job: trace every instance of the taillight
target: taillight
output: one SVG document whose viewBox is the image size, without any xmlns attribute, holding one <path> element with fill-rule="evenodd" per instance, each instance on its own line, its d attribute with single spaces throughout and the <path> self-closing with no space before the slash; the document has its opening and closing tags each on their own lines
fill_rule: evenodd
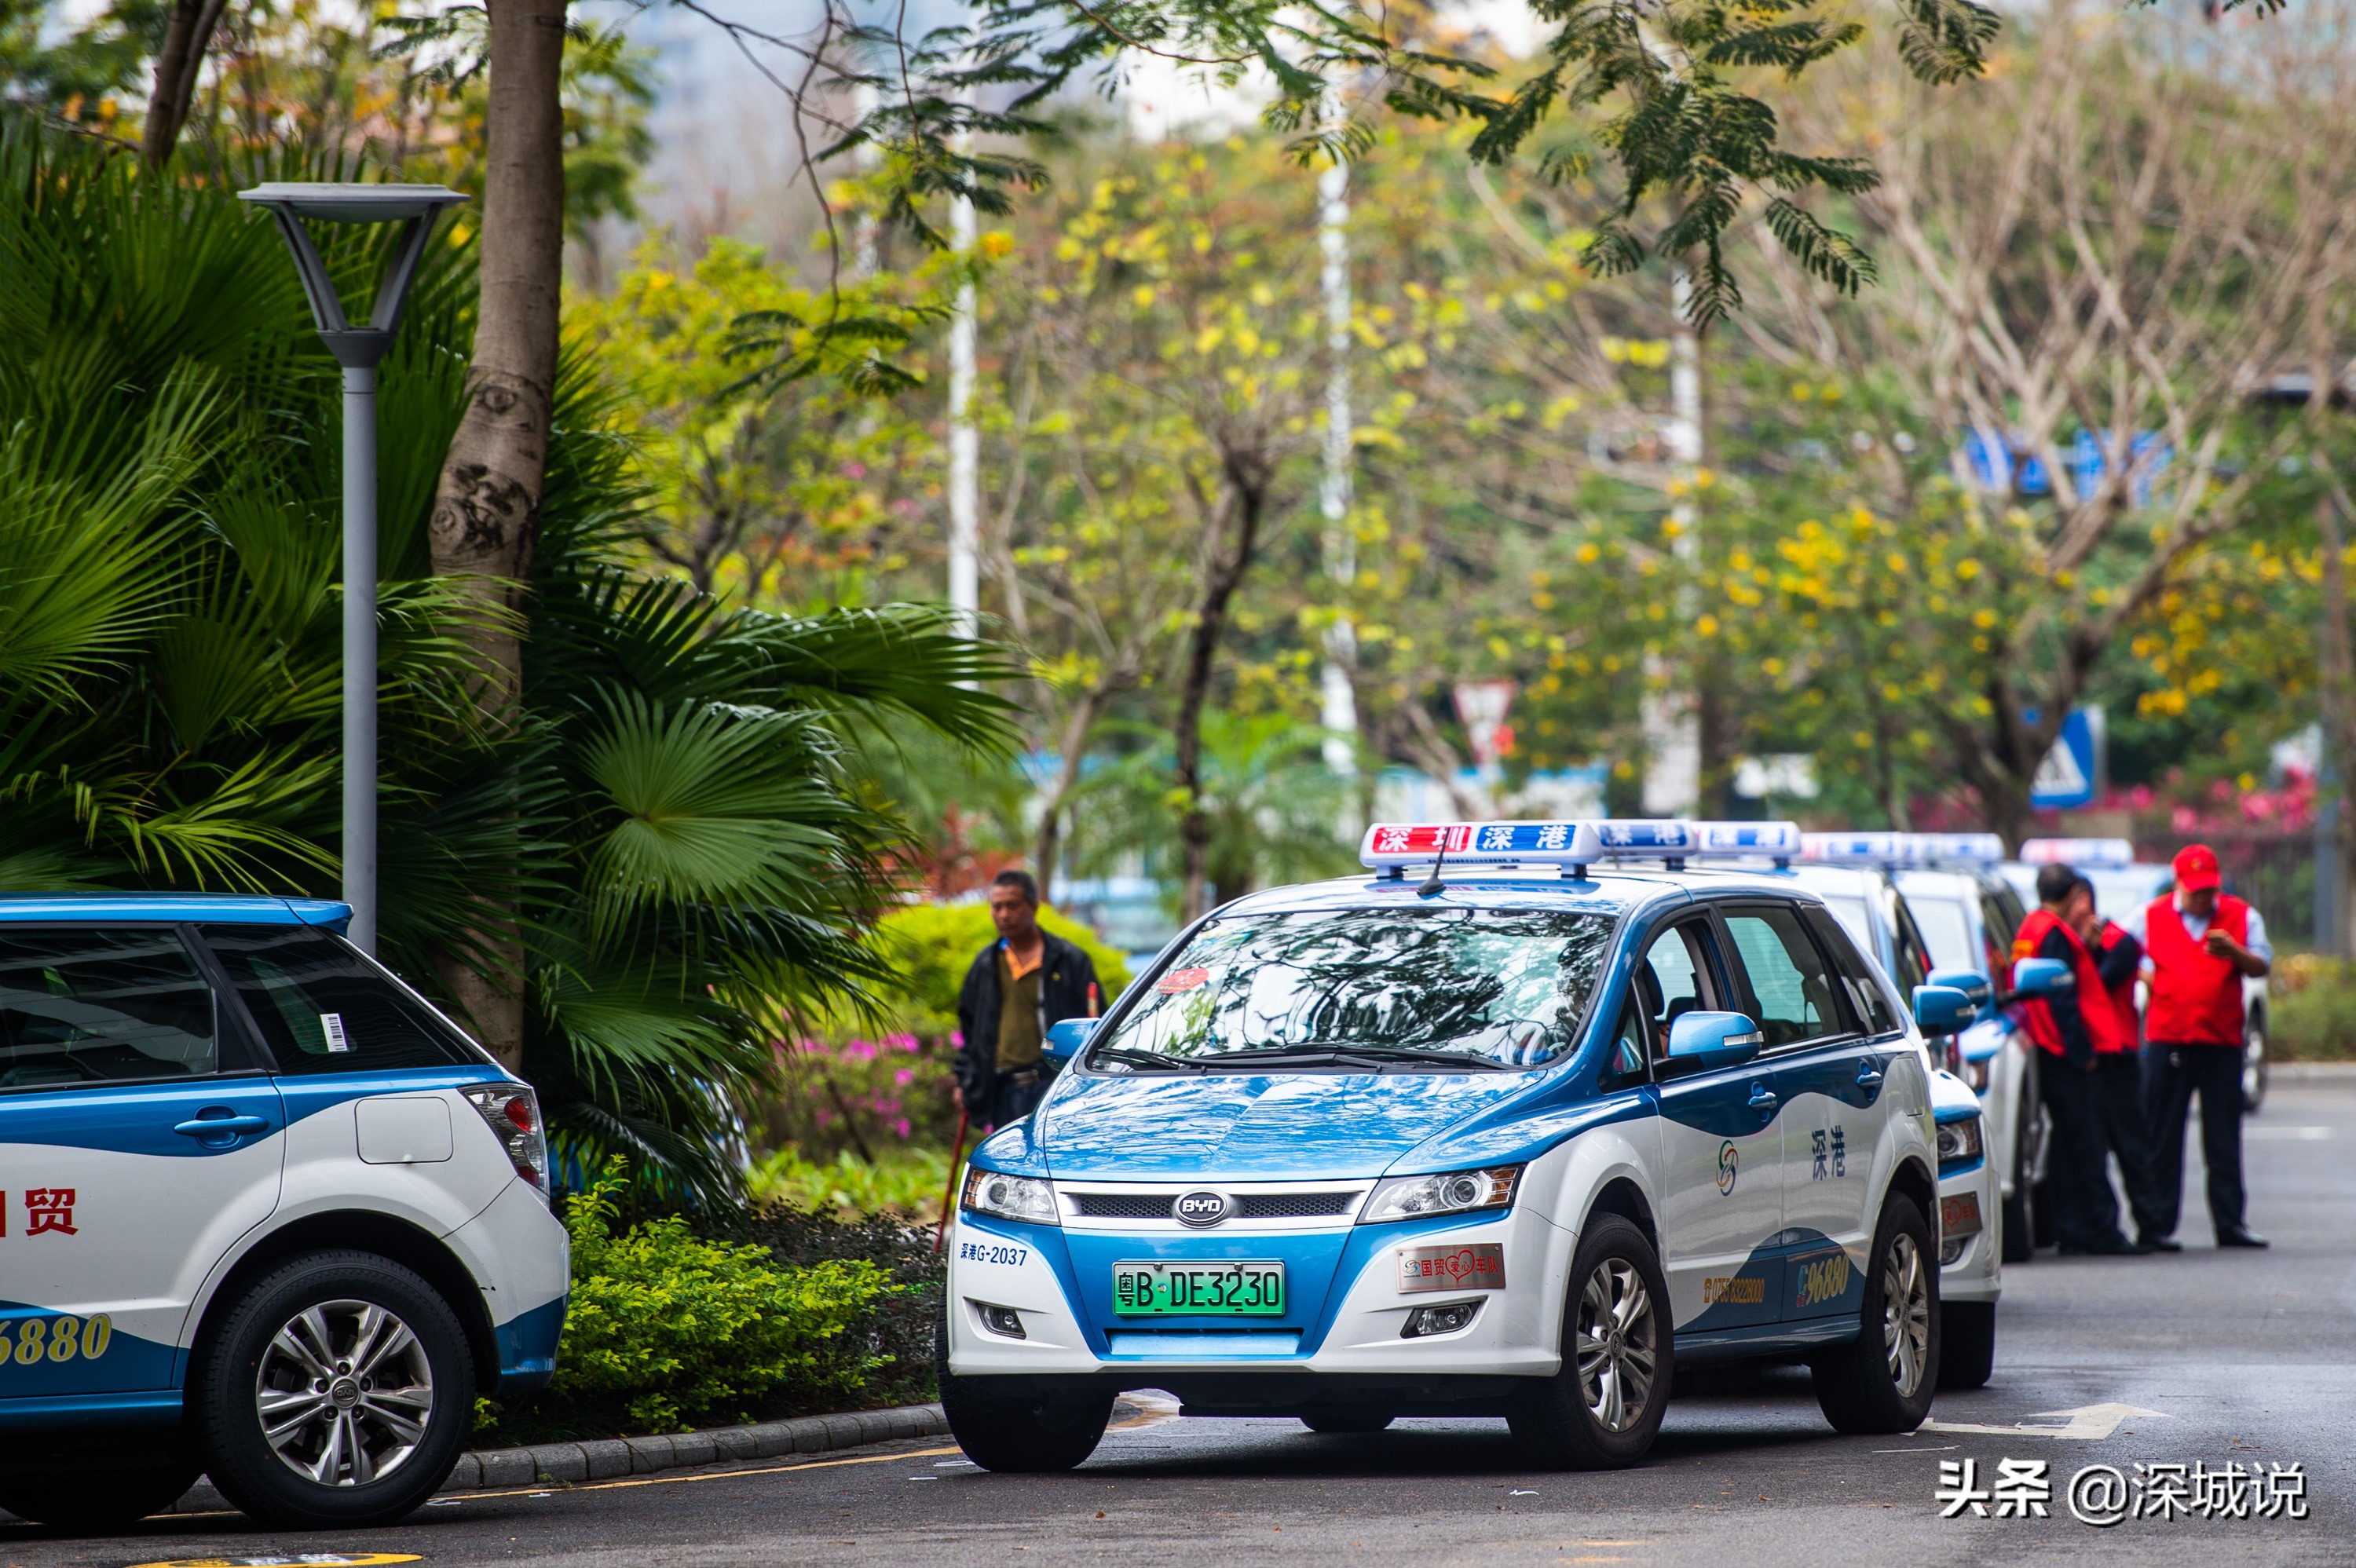
<svg viewBox="0 0 2356 1568">
<path fill-rule="evenodd" d="M 468 1087 L 464 1092 L 504 1148 L 517 1175 L 545 1194 L 549 1186 L 548 1148 L 534 1092 L 526 1084 L 505 1083 Z"/>
</svg>

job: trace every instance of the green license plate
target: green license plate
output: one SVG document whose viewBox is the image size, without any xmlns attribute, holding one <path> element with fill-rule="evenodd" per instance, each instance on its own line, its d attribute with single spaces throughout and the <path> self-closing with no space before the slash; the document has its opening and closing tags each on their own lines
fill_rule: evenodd
<svg viewBox="0 0 2356 1568">
<path fill-rule="evenodd" d="M 1286 1311 L 1284 1264 L 1272 1260 L 1210 1263 L 1117 1262 L 1113 1266 L 1114 1311 L 1123 1317 L 1183 1316 L 1276 1317 Z"/>
</svg>

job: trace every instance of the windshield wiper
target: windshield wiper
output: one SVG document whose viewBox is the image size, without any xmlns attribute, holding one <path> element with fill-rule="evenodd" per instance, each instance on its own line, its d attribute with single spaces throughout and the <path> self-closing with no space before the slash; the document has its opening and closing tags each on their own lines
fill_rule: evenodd
<svg viewBox="0 0 2356 1568">
<path fill-rule="evenodd" d="M 1271 1047 L 1224 1052 L 1202 1060 L 1217 1064 L 1246 1062 L 1260 1065 L 1355 1065 L 1380 1070 L 1390 1065 L 1438 1065 L 1468 1072 L 1505 1071 L 1505 1065 L 1486 1059 L 1447 1051 L 1381 1045 L 1353 1045 L 1328 1047 Z"/>
<path fill-rule="evenodd" d="M 1115 1061 L 1137 1067 L 1168 1071 L 1205 1071 L 1205 1063 L 1197 1060 L 1169 1055 L 1160 1052 L 1108 1045 L 1090 1052 L 1090 1061 Z"/>
</svg>

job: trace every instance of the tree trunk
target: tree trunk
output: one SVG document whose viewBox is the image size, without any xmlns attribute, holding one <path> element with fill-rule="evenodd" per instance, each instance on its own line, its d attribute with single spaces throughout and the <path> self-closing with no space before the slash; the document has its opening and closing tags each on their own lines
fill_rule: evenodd
<svg viewBox="0 0 2356 1568">
<path fill-rule="evenodd" d="M 142 141 L 142 158 L 151 169 L 160 169 L 169 161 L 188 115 L 200 68 L 223 10 L 226 0 L 174 0 L 155 68 L 155 75 Z"/>
<path fill-rule="evenodd" d="M 1043 806 L 1034 846 L 1033 870 L 1042 903 L 1050 901 L 1059 851 L 1064 807 L 1078 781 L 1088 739 L 1102 710 L 1118 688 L 1098 687 L 1084 693 L 1066 725 L 1061 739 L 1061 755 L 1056 779 Z"/>
<path fill-rule="evenodd" d="M 1183 859 L 1182 920 L 1190 923 L 1205 912 L 1206 871 L 1211 837 L 1209 818 L 1201 803 L 1201 721 L 1233 596 L 1254 560 L 1269 476 L 1256 458 L 1229 455 L 1223 464 L 1225 496 L 1221 509 L 1235 516 L 1234 550 L 1223 558 L 1215 548 L 1191 630 L 1175 732 L 1177 781 L 1185 803 L 1180 823 Z"/>
<path fill-rule="evenodd" d="M 540 519 L 560 343 L 563 180 L 560 87 L 565 0 L 488 0 L 489 62 L 485 187 L 478 256 L 479 305 L 466 407 L 438 480 L 429 533 L 434 571 L 461 579 L 487 613 L 466 628 L 482 671 L 478 699 L 498 725 L 512 726 L 519 712 L 522 650 L 513 614 L 520 606 Z M 437 966 L 486 1045 L 511 1070 L 520 1066 L 524 1016 L 523 956 L 516 907 L 485 899 L 470 917 L 470 928 Z"/>
<path fill-rule="evenodd" d="M 2351 648 L 2347 575 L 2345 524 L 2334 494 L 2328 492 L 2316 500 L 2316 516 L 2321 541 L 2322 619 L 2319 630 L 2319 675 L 2321 740 L 2337 795 L 2336 827 L 2343 891 L 2356 887 L 2356 812 L 2351 812 L 2349 781 L 2356 771 L 2356 648 Z M 2356 923 L 2344 907 L 2335 912 L 2341 957 L 2356 951 Z M 2319 947 L 2334 933 L 2318 931 Z"/>
</svg>

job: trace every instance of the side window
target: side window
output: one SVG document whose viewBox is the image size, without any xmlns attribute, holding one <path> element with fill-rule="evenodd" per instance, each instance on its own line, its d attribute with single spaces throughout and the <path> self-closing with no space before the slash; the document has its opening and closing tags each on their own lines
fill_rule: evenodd
<svg viewBox="0 0 2356 1568">
<path fill-rule="evenodd" d="M 1633 974 L 1634 1002 L 1650 1039 L 1650 1054 L 1656 1060 L 1665 1055 L 1670 1024 L 1685 1012 L 1712 1008 L 1715 1005 L 1706 953 L 1701 944 L 1702 923 L 1688 919 L 1655 935 Z"/>
<path fill-rule="evenodd" d="M 2018 915 L 2007 901 L 1984 891 L 1980 896 L 1984 924 L 1985 972 L 1990 976 L 1999 1000 L 2009 993 L 2010 965 L 2008 961 L 2018 923 Z"/>
<path fill-rule="evenodd" d="M 1847 1032 L 1848 1027 L 1824 960 L 1793 908 L 1773 907 L 1730 910 L 1724 916 L 1730 937 L 1747 976 L 1759 1010 L 1758 1019 L 1769 1050 Z"/>
<path fill-rule="evenodd" d="M 1640 1015 L 1633 997 L 1623 1008 L 1600 1077 L 1600 1087 L 1612 1090 L 1644 1081 L 1648 1058 L 1646 1024 Z"/>
<path fill-rule="evenodd" d="M 1880 1036 L 1903 1031 L 1903 1021 L 1871 965 L 1860 955 L 1837 920 L 1825 911 L 1809 907 L 1803 915 L 1834 965 L 1835 970 L 1868 1034 Z"/>
<path fill-rule="evenodd" d="M 466 1041 L 429 1009 L 340 940 L 308 926 L 202 926 L 202 934 L 230 976 L 283 1072 L 297 1074 L 438 1066 L 478 1061 Z"/>
<path fill-rule="evenodd" d="M 1904 991 L 1925 982 L 1933 965 L 1925 941 L 1903 898 L 1892 895 L 1890 901 L 1896 961 L 1900 972 L 1893 977 Z"/>
<path fill-rule="evenodd" d="M 178 934 L 167 928 L 106 931 L 0 931 L 0 1089 L 200 1076 L 219 1070 L 219 1040 L 214 994 Z"/>
</svg>

